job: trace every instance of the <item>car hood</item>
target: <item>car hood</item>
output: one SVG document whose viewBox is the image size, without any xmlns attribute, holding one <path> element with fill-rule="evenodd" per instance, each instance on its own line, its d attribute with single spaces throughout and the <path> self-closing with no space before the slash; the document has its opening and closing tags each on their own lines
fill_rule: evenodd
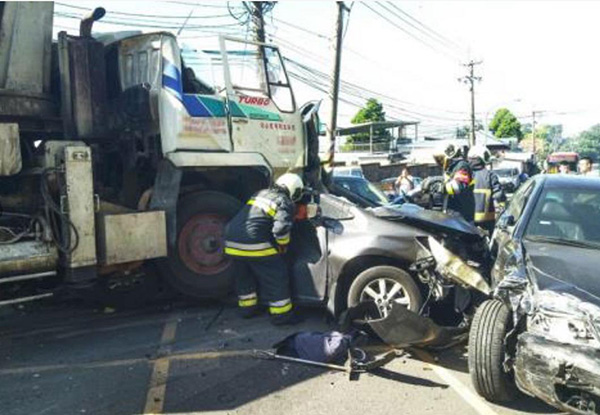
<svg viewBox="0 0 600 415">
<path fill-rule="evenodd" d="M 528 269 L 534 278 L 538 290 L 549 290 L 561 293 L 567 293 L 577 297 L 584 301 L 593 303 L 600 306 L 600 278 L 597 273 L 600 267 L 599 250 L 581 248 L 541 242 L 523 241 L 523 245 L 525 249 Z"/>
<path fill-rule="evenodd" d="M 404 222 L 436 233 L 443 232 L 449 232 L 482 237 L 483 233 L 475 226 L 467 221 L 459 214 L 454 212 L 444 213 L 440 211 L 425 209 L 419 206 L 407 203 L 402 205 L 389 205 L 372 209 L 373 214 L 382 219 Z"/>
</svg>

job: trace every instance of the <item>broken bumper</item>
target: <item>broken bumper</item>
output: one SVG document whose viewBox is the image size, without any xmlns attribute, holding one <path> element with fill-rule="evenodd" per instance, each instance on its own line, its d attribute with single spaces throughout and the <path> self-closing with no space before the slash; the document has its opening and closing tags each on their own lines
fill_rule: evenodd
<svg viewBox="0 0 600 415">
<path fill-rule="evenodd" d="M 515 368 L 515 379 L 518 386 L 524 392 L 535 396 L 560 409 L 580 414 L 600 414 L 600 350 L 590 347 L 571 345 L 551 341 L 541 336 L 525 333 L 519 336 Z"/>
</svg>

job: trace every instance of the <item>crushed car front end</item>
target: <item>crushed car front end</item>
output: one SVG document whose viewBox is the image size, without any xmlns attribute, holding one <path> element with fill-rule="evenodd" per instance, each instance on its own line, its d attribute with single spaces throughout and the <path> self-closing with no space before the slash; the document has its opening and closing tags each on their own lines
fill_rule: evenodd
<svg viewBox="0 0 600 415">
<path fill-rule="evenodd" d="M 522 391 L 535 396 L 560 409 L 582 414 L 600 414 L 600 307 L 568 294 L 546 290 L 535 292 L 531 299 L 531 309 L 526 316 L 526 330 L 518 336 L 514 365 L 515 383 Z M 530 301 L 524 298 L 523 302 Z"/>
</svg>

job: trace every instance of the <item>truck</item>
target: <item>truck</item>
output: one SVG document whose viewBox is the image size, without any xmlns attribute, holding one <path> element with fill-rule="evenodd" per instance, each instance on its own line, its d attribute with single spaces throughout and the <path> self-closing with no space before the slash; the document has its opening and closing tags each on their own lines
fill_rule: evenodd
<svg viewBox="0 0 600 415">
<path fill-rule="evenodd" d="M 222 81 L 214 85 L 194 71 L 203 60 L 183 51 L 173 33 L 113 32 L 92 35 L 93 24 L 104 16 L 105 10 L 98 7 L 82 18 L 78 36 L 63 31 L 53 40 L 53 3 L 4 2 L 0 8 L 0 306 L 35 300 L 66 291 L 93 295 L 141 291 L 151 275 L 157 275 L 181 293 L 199 298 L 220 297 L 229 291 L 235 270 L 230 259 L 223 254 L 223 227 L 254 192 L 267 186 L 288 170 L 302 174 L 307 184 L 317 184 L 320 167 L 318 156 L 318 102 L 297 106 L 279 49 L 274 45 L 221 36 L 217 61 Z"/>
</svg>

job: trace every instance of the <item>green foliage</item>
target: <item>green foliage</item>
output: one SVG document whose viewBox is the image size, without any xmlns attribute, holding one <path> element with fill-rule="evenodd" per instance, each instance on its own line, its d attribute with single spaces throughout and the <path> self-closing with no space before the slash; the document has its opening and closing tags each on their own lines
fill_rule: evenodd
<svg viewBox="0 0 600 415">
<path fill-rule="evenodd" d="M 351 124 L 360 124 L 370 122 L 379 122 L 386 121 L 386 115 L 382 104 L 376 98 L 369 98 L 364 107 L 359 110 L 351 120 Z M 347 142 L 356 143 L 365 143 L 369 142 L 369 133 L 364 132 L 352 135 Z M 390 135 L 388 131 L 384 129 L 376 129 L 374 132 L 374 141 L 389 141 Z"/>
<path fill-rule="evenodd" d="M 498 109 L 489 125 L 489 129 L 494 132 L 494 135 L 499 138 L 511 137 L 515 137 L 520 141 L 523 137 L 523 132 L 522 134 L 521 124 L 512 112 L 511 112 L 506 108 Z"/>
<path fill-rule="evenodd" d="M 596 124 L 587 130 L 580 133 L 576 138 L 569 140 L 565 143 L 565 150 L 569 150 L 578 152 L 582 156 L 590 157 L 597 161 L 600 157 L 600 124 Z"/>
<path fill-rule="evenodd" d="M 352 118 L 351 123 L 354 124 L 359 124 L 369 122 L 386 121 L 385 112 L 383 109 L 383 105 L 378 100 L 374 98 L 367 99 L 367 101 L 365 106 L 358 111 L 356 115 Z"/>
</svg>

